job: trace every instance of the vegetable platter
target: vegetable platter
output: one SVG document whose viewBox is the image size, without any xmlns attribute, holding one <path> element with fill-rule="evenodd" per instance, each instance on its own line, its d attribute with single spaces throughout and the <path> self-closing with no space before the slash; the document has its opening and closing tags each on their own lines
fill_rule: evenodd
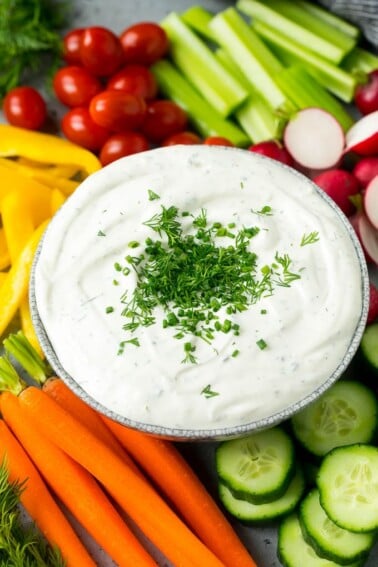
<svg viewBox="0 0 378 567">
<path fill-rule="evenodd" d="M 323 189 L 326 189 L 329 179 L 320 176 L 327 174 L 319 172 L 322 169 L 326 169 L 332 166 L 337 167 L 338 160 L 343 151 L 347 149 L 348 143 L 352 146 L 360 143 L 364 144 L 367 138 L 369 144 L 372 138 L 378 134 L 371 133 L 368 126 L 366 135 L 366 129 L 362 128 L 362 133 L 360 127 L 354 137 L 344 140 L 342 129 L 347 132 L 351 127 L 354 117 L 358 114 L 351 104 L 348 104 L 352 101 L 351 94 L 351 90 L 353 86 L 345 76 L 336 74 L 333 78 L 334 80 L 331 85 L 340 96 L 339 97 L 342 102 L 335 105 L 328 97 L 322 87 L 317 90 L 317 86 L 311 77 L 305 77 L 294 67 L 293 73 L 278 73 L 281 77 L 281 83 L 278 81 L 279 88 L 275 91 L 275 87 L 271 86 L 266 76 L 255 69 L 256 76 L 261 83 L 262 87 L 266 89 L 267 98 L 274 97 L 270 101 L 273 105 L 273 100 L 276 96 L 279 109 L 284 112 L 291 112 L 290 104 L 286 106 L 288 99 L 294 100 L 293 97 L 298 96 L 298 102 L 299 108 L 301 108 L 315 105 L 313 96 L 320 98 L 316 99 L 323 102 L 326 109 L 326 114 L 321 111 L 319 115 L 314 116 L 303 114 L 302 117 L 303 125 L 297 124 L 299 130 L 293 133 L 292 137 L 293 143 L 290 138 L 291 133 L 289 131 L 283 141 L 295 152 L 298 151 L 296 155 L 297 163 L 301 163 L 301 159 L 303 159 L 302 165 L 306 173 L 310 175 L 311 169 L 318 170 L 318 180 L 319 184 L 324 183 Z M 254 522 L 254 525 L 248 525 L 248 522 L 238 520 L 236 516 L 240 513 L 239 517 L 243 517 L 244 510 L 242 505 L 240 512 L 238 502 L 244 502 L 244 497 L 248 500 L 248 491 L 244 492 L 244 486 L 240 493 L 239 486 L 235 489 L 235 494 L 243 493 L 242 501 L 237 498 L 230 497 L 231 491 L 231 486 L 233 486 L 234 478 L 229 479 L 229 473 L 228 469 L 230 465 L 232 470 L 232 448 L 231 451 L 231 460 L 227 455 L 228 448 L 225 444 L 221 445 L 213 443 L 181 443 L 178 448 L 182 454 L 213 497 L 219 504 L 221 499 L 224 505 L 223 511 L 228 510 L 231 512 L 234 507 L 236 511 L 235 516 L 225 511 L 226 516 L 250 554 L 257 567 L 280 567 L 285 564 L 288 567 L 292 567 L 290 560 L 290 554 L 297 554 L 301 555 L 303 548 L 298 548 L 293 550 L 289 549 L 289 551 L 281 550 L 282 563 L 277 555 L 278 538 L 277 521 L 273 522 L 263 522 L 257 527 L 261 517 L 257 517 L 257 521 Z M 140 0 L 137 2 L 130 0 L 109 0 L 105 3 L 98 0 L 72 0 L 70 5 L 74 7 L 70 12 L 68 31 L 78 28 L 85 28 L 91 26 L 101 26 L 109 29 L 118 35 L 129 26 L 135 23 L 142 22 L 164 22 L 163 25 L 168 34 L 174 36 L 180 36 L 180 25 L 171 14 L 173 10 L 180 14 L 191 8 L 196 4 L 200 4 L 204 11 L 201 16 L 205 15 L 206 21 L 206 10 L 216 14 L 221 13 L 229 8 L 235 8 L 235 2 L 231 2 L 226 0 L 202 0 L 196 3 L 191 0 L 176 0 L 174 3 L 169 0 Z M 378 544 L 373 545 L 370 537 L 374 539 L 370 531 L 377 531 L 378 523 L 378 518 L 373 520 L 371 524 L 365 522 L 365 518 L 357 518 L 356 523 L 352 526 L 355 532 L 362 531 L 370 532 L 368 534 L 358 534 L 361 538 L 357 537 L 358 543 L 350 544 L 356 546 L 357 551 L 350 551 L 351 555 L 347 557 L 343 549 L 337 548 L 335 544 L 335 549 L 331 549 L 331 556 L 334 552 L 339 559 L 339 563 L 335 563 L 324 558 L 324 562 L 318 562 L 314 563 L 314 567 L 333 567 L 339 564 L 351 565 L 351 567 L 376 567 L 378 564 Z M 350 404 L 364 423 L 363 432 L 364 438 L 357 437 L 357 441 L 354 441 L 353 435 L 351 443 L 369 443 L 372 439 L 372 443 L 377 447 L 377 437 L 376 432 L 377 418 L 376 414 L 377 410 L 376 402 L 373 394 L 367 393 L 367 399 L 364 397 L 366 392 L 360 390 L 360 386 L 352 381 L 359 372 L 365 373 L 365 360 L 359 361 L 356 362 L 356 374 L 352 375 L 351 387 L 346 387 L 347 392 L 344 398 L 348 404 Z M 290 49 L 285 51 L 285 42 L 280 45 L 274 43 L 274 33 L 272 34 L 272 29 L 274 29 L 274 22 L 269 20 L 269 26 L 263 18 L 270 18 L 269 7 L 269 2 L 264 2 L 265 6 L 268 6 L 268 11 L 264 11 L 259 3 L 252 0 L 239 0 L 237 7 L 244 8 L 246 17 L 250 10 L 259 10 L 251 15 L 256 16 L 257 24 L 257 30 L 267 41 L 271 43 L 278 53 L 285 53 L 289 61 L 292 56 Z M 275 504 L 275 496 L 271 497 L 273 493 L 277 496 L 279 509 L 280 504 L 279 500 L 283 493 L 281 489 L 286 482 L 285 489 L 296 482 L 301 486 L 301 472 L 295 473 L 295 459 L 292 452 L 291 446 L 289 442 L 286 458 L 281 457 L 281 473 L 287 464 L 287 471 L 282 473 L 286 479 L 281 479 L 279 488 L 276 486 L 270 489 L 270 500 L 266 497 L 267 492 L 257 497 L 263 505 L 268 502 L 267 506 L 273 502 Z M 320 151 L 320 163 L 311 164 L 311 160 L 312 156 L 306 151 L 306 135 L 301 143 L 299 134 L 304 135 L 307 128 L 312 127 L 312 120 L 318 121 L 317 126 L 320 130 L 323 126 L 325 132 L 330 132 L 330 138 L 325 145 L 323 155 Z M 58 84 L 58 78 L 54 84 L 56 97 L 45 87 L 45 84 L 36 76 L 33 80 L 33 84 L 43 93 L 47 102 L 49 110 L 49 114 L 55 121 L 55 129 L 52 131 L 56 131 L 56 125 L 64 116 L 68 111 L 64 109 L 62 104 L 58 102 L 56 96 L 63 93 L 63 97 L 67 94 L 62 86 L 63 83 Z M 69 517 L 86 546 L 92 555 L 96 563 L 100 567 L 112 567 L 116 566 L 109 556 L 76 521 L 68 512 Z M 184 92 L 188 93 L 190 91 L 184 89 L 183 91 L 177 90 L 174 78 L 175 74 L 170 74 L 171 70 L 158 62 L 155 68 L 155 75 L 160 87 L 166 96 L 174 100 L 181 97 Z M 240 103 L 240 99 L 236 102 L 232 100 L 232 97 L 242 95 L 246 88 L 244 83 L 238 92 L 238 88 L 227 94 L 226 88 L 222 100 L 217 100 L 217 94 L 223 89 L 215 87 L 215 91 L 219 92 L 215 93 L 215 104 L 220 104 L 220 112 L 223 113 L 223 117 L 228 115 L 238 108 Z M 266 112 L 266 105 L 257 97 L 259 101 L 257 107 L 260 103 L 261 116 L 263 117 L 258 131 L 254 130 L 253 134 L 258 138 L 261 134 L 262 138 L 267 135 L 265 129 L 274 129 L 269 132 L 276 132 L 278 138 L 278 131 L 282 136 L 282 131 L 279 130 L 280 126 L 280 122 L 277 117 L 277 121 L 273 120 L 270 114 Z M 234 24 L 238 27 L 238 23 L 233 22 L 233 17 L 231 14 L 228 22 L 227 18 L 218 20 L 214 27 L 212 28 L 217 40 L 222 44 L 222 47 L 226 46 L 228 33 L 232 34 L 232 29 Z M 160 567 L 176 567 L 170 562 L 169 562 L 163 554 L 155 548 L 139 530 L 135 525 L 135 530 L 144 544 L 145 547 Z M 331 490 L 327 490 L 327 479 L 333 475 L 329 471 L 332 467 L 333 463 L 327 467 L 325 465 L 322 470 L 320 487 L 324 494 L 327 494 L 327 500 L 330 501 L 330 509 L 333 510 L 332 506 L 334 503 L 341 520 L 347 514 L 343 514 L 344 511 L 341 507 L 341 513 L 338 507 L 338 502 L 333 502 Z M 366 355 L 366 359 L 369 363 L 373 362 L 374 369 L 372 372 L 373 380 L 372 389 L 378 396 L 378 391 L 376 379 L 376 375 L 378 370 L 378 362 L 376 354 L 372 353 L 370 338 L 365 343 L 365 351 L 357 356 L 362 356 Z M 377 227 L 378 209 L 377 199 L 378 189 L 375 183 L 368 194 L 371 195 L 370 200 L 365 199 L 365 207 L 368 202 L 367 207 L 373 218 L 375 227 Z M 248 139 L 241 129 L 226 126 L 225 132 L 230 133 L 230 137 L 235 135 L 235 145 L 247 146 Z M 285 530 L 281 528 L 280 537 L 282 538 L 281 545 L 282 549 L 286 546 L 283 544 L 289 542 L 286 548 L 290 548 L 290 542 L 295 532 L 295 526 L 285 523 Z M 314 440 L 310 433 L 310 438 L 305 440 L 301 439 L 301 432 L 305 430 L 304 424 L 299 422 L 297 425 L 298 446 L 303 445 L 302 449 L 305 453 L 308 449 L 311 454 L 311 445 Z M 246 132 L 251 125 L 250 120 L 251 116 L 249 113 L 250 108 L 244 106 L 245 112 L 236 111 L 239 125 L 243 126 Z M 227 56 L 227 49 L 222 49 L 220 55 L 221 62 L 229 72 L 235 73 L 236 78 L 241 79 L 232 62 Z M 13 344 L 11 340 L 7 340 L 4 344 L 7 351 L 22 365 L 23 360 L 18 360 L 17 355 L 18 347 Z M 316 445 L 314 464 L 309 458 L 309 471 L 305 471 L 305 477 L 308 473 L 310 479 L 312 472 L 319 464 L 319 459 L 315 460 L 323 453 L 317 453 L 318 445 Z M 341 57 L 339 49 L 345 48 L 342 37 L 335 47 L 331 55 L 337 62 Z M 174 56 L 179 64 L 185 67 L 186 56 L 185 49 L 182 52 L 178 47 Z M 96 170 L 96 165 L 92 158 L 95 159 L 89 152 L 86 155 L 88 159 L 87 163 L 81 165 L 86 165 L 86 173 Z M 329 156 L 328 149 L 332 150 L 336 148 L 336 154 L 334 160 L 335 163 L 328 163 L 322 168 L 324 158 Z M 368 239 L 368 246 L 372 247 L 373 254 L 378 255 L 378 237 L 373 237 Z M 1 406 L 1 410 L 6 421 L 7 414 L 9 418 L 9 424 L 12 420 L 11 409 L 12 407 L 11 402 L 7 411 L 5 402 Z M 203 126 L 201 122 L 203 115 L 197 120 L 197 130 L 204 139 L 207 126 Z M 62 184 L 62 193 L 66 191 L 66 195 L 70 193 L 76 187 L 70 186 L 71 178 L 67 182 Z M 209 87 L 208 81 L 204 80 L 205 73 L 199 72 L 193 79 L 193 81 L 197 80 L 202 81 L 205 88 Z M 373 452 L 368 449 L 366 459 L 372 461 L 374 465 L 378 458 L 374 448 Z M 315 505 L 313 492 L 311 492 L 312 499 L 307 499 L 306 503 L 310 509 L 307 515 L 311 517 L 313 508 Z M 338 456 L 341 463 L 350 458 L 350 453 L 353 453 L 354 449 L 348 452 L 349 448 L 345 454 L 336 454 L 336 460 Z M 329 43 L 325 42 L 319 42 L 319 50 L 325 49 L 329 56 L 331 47 Z M 371 275 L 372 281 L 378 286 L 378 273 L 376 268 L 371 268 Z M 55 152 L 56 157 L 60 151 L 64 152 L 64 148 L 58 144 L 54 147 L 50 146 L 49 150 Z M 378 330 L 378 317 L 375 324 L 376 328 L 372 341 L 375 346 L 377 344 Z M 334 128 L 331 115 L 336 116 L 339 123 L 342 127 L 341 129 Z M 61 203 L 59 199 L 60 194 L 58 189 L 56 201 L 53 203 L 52 210 L 57 209 Z M 319 77 L 327 77 L 327 67 L 318 69 Z M 27 160 L 21 166 L 21 173 L 28 173 L 28 164 Z M 371 421 L 365 415 L 363 420 L 361 413 L 369 413 L 367 408 L 372 407 L 371 414 L 372 414 Z M 336 185 L 346 185 L 348 180 L 342 180 L 339 175 L 336 181 Z M 196 106 L 197 111 L 199 109 L 200 113 L 207 109 L 200 100 L 200 104 Z M 310 564 L 297 562 L 294 567 L 312 567 Z M 356 216 L 356 227 L 357 233 L 361 223 L 361 218 Z M 24 139 L 25 146 L 28 144 L 30 149 L 32 137 L 29 141 L 26 135 Z M 291 437 L 295 434 L 295 422 L 290 425 L 294 431 L 290 430 Z M 285 429 L 277 433 L 278 437 L 286 436 Z M 5 116 L 0 114 L 0 122 L 6 122 Z M 4 370 L 2 359 L 0 362 L 0 374 Z M 96 86 L 93 82 L 93 96 L 96 97 Z M 69 126 L 67 130 L 68 138 L 73 129 Z M 281 0 L 275 0 L 272 4 L 279 6 Z M 344 194 L 346 201 L 346 207 L 350 206 L 350 202 Z M 77 158 L 84 157 L 84 154 L 77 153 Z M 361 399 L 363 410 L 357 405 Z M 317 506 L 316 513 L 320 514 L 323 513 Z M 316 525 L 312 525 L 308 529 L 316 530 Z M 281 155 L 277 159 L 284 161 L 285 157 Z M 356 447 L 355 451 L 358 457 L 360 450 Z M 270 517 L 268 511 L 267 515 L 263 516 L 264 520 Z M 376 310 L 378 313 L 378 296 L 376 302 Z M 370 554 L 366 555 L 366 549 L 371 549 Z M 378 172 L 378 164 L 375 162 L 374 166 Z M 38 108 L 38 99 L 33 107 Z M 369 165 L 367 169 L 370 175 L 370 168 L 374 167 Z M 284 447 L 285 443 L 282 443 L 282 451 L 285 452 Z M 218 126 L 222 122 L 217 121 L 214 123 Z M 198 567 L 207 567 L 207 564 L 202 565 L 198 565 Z M 377 148 L 377 142 L 374 138 L 373 142 Z M 351 188 L 351 196 L 356 192 Z M 28 373 L 34 377 L 32 373 L 25 367 Z M 61 164 L 64 168 L 64 164 L 57 163 L 57 169 Z M 312 86 L 314 87 L 315 91 L 310 93 Z M 269 63 L 269 56 L 264 62 Z M 42 64 L 41 70 L 43 75 L 44 68 Z M 9 180 L 12 173 L 9 169 Z M 361 208 L 363 206 L 360 201 L 358 204 Z M 240 567 L 236 564 L 229 567 Z M 201 19 L 196 20 L 198 26 Z M 219 77 L 215 76 L 215 80 L 219 81 Z M 101 115 L 98 114 L 99 119 L 101 124 Z M 103 166 L 108 158 L 104 158 Z M 313 60 L 304 63 L 311 64 Z M 62 122 L 62 128 L 64 131 L 64 122 Z M 332 129 L 328 130 L 329 126 L 329 121 Z M 101 522 L 101 518 L 98 516 L 98 522 Z M 377 256 L 373 256 L 377 263 Z M 209 92 L 210 98 L 214 95 Z M 363 458 L 365 458 L 364 452 L 362 449 Z M 363 542 L 365 535 L 367 541 Z M 36 247 L 37 240 L 33 243 Z M 62 35 L 65 31 L 64 29 L 61 31 Z M 254 138 L 249 132 L 250 138 Z M 100 150 L 96 146 L 95 151 Z M 32 160 L 34 156 L 28 156 Z M 35 185 L 38 186 L 38 178 Z M 37 212 L 37 206 L 33 214 Z M 311 421 L 311 415 L 307 418 Z M 310 491 L 306 489 L 306 495 Z M 341 148 L 337 149 L 338 143 Z M 222 448 L 221 452 L 219 449 L 220 445 Z M 188 55 L 189 62 L 191 55 Z M 192 115 L 193 122 L 196 122 Z M 363 543 L 360 545 L 360 538 Z M 286 4 L 282 0 L 282 5 Z M 190 74 L 190 69 L 186 69 Z M 67 106 L 75 106 L 73 105 L 67 104 Z M 345 384 L 349 384 L 346 379 Z M 352 538 L 354 542 L 354 532 Z M 39 117 L 35 118 L 38 122 Z M 306 421 L 305 426 L 309 425 Z M 374 498 L 378 499 L 377 494 Z M 47 145 L 45 145 L 45 150 L 47 149 Z M 109 157 L 111 152 L 107 153 Z M 312 177 L 315 178 L 315 172 Z M 278 152 L 281 150 L 274 149 Z M 95 112 L 99 112 L 96 108 Z M 329 148 L 326 144 L 330 144 Z M 71 158 L 75 154 L 71 154 Z M 35 238 L 41 234 L 37 234 Z M 372 457 L 369 453 L 373 453 Z M 340 471 L 343 466 L 341 464 Z M 214 40 L 214 37 L 209 38 Z M 40 179 L 43 182 L 42 176 Z M 370 376 L 369 371 L 366 371 Z M 351 401 L 348 396 L 351 396 Z M 15 423 L 15 428 L 18 426 Z M 258 506 L 253 507 L 258 509 Z M 248 514 L 251 512 L 248 509 Z M 345 527 L 346 531 L 349 528 Z M 356 559 L 351 560 L 351 557 Z M 285 9 L 287 9 L 287 2 Z M 239 84 L 238 80 L 235 82 Z M 374 179 L 377 181 L 378 177 Z M 270 442 L 268 439 L 268 446 Z M 232 472 L 231 477 L 234 476 Z M 219 481 L 221 477 L 222 482 Z M 310 158 L 309 163 L 307 160 Z M 343 560 L 339 557 L 342 556 Z M 223 46 L 223 40 L 225 43 Z M 190 97 L 186 99 L 188 101 Z M 40 111 L 43 113 L 43 109 Z M 90 150 L 93 148 L 87 148 Z M 250 502 L 252 502 L 252 496 Z M 308 527 L 306 523 L 306 529 Z M 329 460 L 326 464 L 331 461 Z M 279 22 L 279 17 L 277 21 Z M 305 79 L 303 83 L 303 78 Z M 378 159 L 378 157 L 373 159 Z M 289 165 L 291 164 L 289 160 Z M 108 423 L 110 429 L 112 430 Z M 29 254 L 30 257 L 30 249 Z M 1 344 L 0 349 L 1 352 Z M 1 473 L 0 478 L 1 481 Z"/>
</svg>

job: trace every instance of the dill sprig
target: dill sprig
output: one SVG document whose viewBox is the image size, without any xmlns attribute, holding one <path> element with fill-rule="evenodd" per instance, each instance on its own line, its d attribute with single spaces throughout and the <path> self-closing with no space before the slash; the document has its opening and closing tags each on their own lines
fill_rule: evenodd
<svg viewBox="0 0 378 567">
<path fill-rule="evenodd" d="M 6 461 L 0 464 L 0 565 L 10 567 L 64 567 L 65 563 L 61 555 L 60 551 L 55 548 L 51 548 L 32 522 L 27 525 L 22 521 L 20 505 L 19 507 L 21 493 L 26 487 L 27 479 L 23 482 L 10 482 Z"/>
<path fill-rule="evenodd" d="M 318 241 L 319 239 L 319 232 L 315 231 L 314 231 L 307 234 L 303 234 L 300 245 L 302 247 L 309 244 L 312 244 Z"/>
<path fill-rule="evenodd" d="M 1 0 L 0 5 L 0 99 L 11 89 L 22 82 L 25 72 L 37 72 L 46 61 L 42 59 L 42 55 L 48 55 L 51 71 L 56 68 L 59 62 L 62 48 L 62 40 L 57 32 L 66 24 L 67 2 L 63 2 L 48 0 Z"/>
<path fill-rule="evenodd" d="M 242 227 L 237 231 L 234 222 L 224 226 L 221 222 L 209 223 L 206 210 L 202 209 L 197 217 L 193 217 L 191 230 L 184 233 L 180 220 L 181 214 L 175 205 L 168 208 L 161 206 L 161 210 L 143 224 L 158 234 L 160 239 L 147 238 L 142 253 L 138 256 L 125 255 L 125 267 L 117 262 L 115 269 L 127 276 L 130 267 L 136 276 L 136 286 L 130 295 L 126 292 L 121 296 L 122 314 L 126 319 L 123 330 L 133 333 L 141 326 L 145 327 L 155 323 L 154 309 L 160 305 L 164 311 L 163 327 L 175 330 L 175 339 L 183 339 L 189 335 L 200 338 L 211 345 L 216 333 L 227 333 L 240 334 L 239 325 L 232 320 L 232 316 L 244 311 L 265 297 L 271 295 L 277 286 L 287 287 L 300 276 L 291 270 L 291 258 L 286 254 L 280 255 L 277 251 L 273 263 L 258 269 L 258 255 L 252 250 L 251 242 L 260 230 L 258 226 Z M 197 362 L 194 345 L 188 341 L 184 343 L 185 356 L 182 362 Z M 122 341 L 119 354 L 123 354 L 127 341 Z M 223 240 L 228 241 L 223 245 L 218 244 Z"/>
</svg>

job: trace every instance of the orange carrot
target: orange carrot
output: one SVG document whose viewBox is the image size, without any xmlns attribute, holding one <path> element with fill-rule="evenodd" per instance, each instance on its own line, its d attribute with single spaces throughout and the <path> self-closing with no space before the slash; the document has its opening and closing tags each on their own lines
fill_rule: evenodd
<svg viewBox="0 0 378 567">
<path fill-rule="evenodd" d="M 46 436 L 90 472 L 101 482 L 111 495 L 151 541 L 177 567 L 220 567 L 224 565 L 193 533 L 177 516 L 151 486 L 136 473 L 104 444 L 43 391 L 35 387 L 29 387 L 19 394 L 19 399 L 32 418 L 42 424 Z"/>
<path fill-rule="evenodd" d="M 171 442 L 133 430 L 102 416 L 102 419 L 135 460 L 176 507 L 188 524 L 211 550 L 229 567 L 256 567 L 256 564 L 236 534 L 229 522 L 192 469 Z"/>
<path fill-rule="evenodd" d="M 135 464 L 119 442 L 102 420 L 99 414 L 74 393 L 60 378 L 52 377 L 47 380 L 43 385 L 43 390 L 59 404 L 63 408 L 82 424 L 88 428 L 103 442 L 127 463 L 131 467 L 140 474 L 139 470 Z"/>
<path fill-rule="evenodd" d="M 11 432 L 5 422 L 0 419 L 0 460 L 7 463 L 10 482 L 19 482 L 26 479 L 26 486 L 20 496 L 20 501 L 51 545 L 58 547 L 67 563 L 67 567 L 96 567 L 95 562 L 90 556 L 61 510 L 56 503 L 34 465 L 20 444 Z"/>
<path fill-rule="evenodd" d="M 73 460 L 58 447 L 45 437 L 44 431 L 38 429 L 16 396 L 9 392 L 4 392 L 0 398 L 1 412 L 5 421 L 16 436 L 52 490 L 88 532 L 116 563 L 125 567 L 156 567 L 156 563 L 150 556 L 126 524 L 90 473 Z"/>
</svg>

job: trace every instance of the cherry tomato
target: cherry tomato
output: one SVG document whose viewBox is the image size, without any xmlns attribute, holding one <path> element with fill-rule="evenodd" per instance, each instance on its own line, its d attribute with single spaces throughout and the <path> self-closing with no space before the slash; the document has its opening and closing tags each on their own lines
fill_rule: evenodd
<svg viewBox="0 0 378 567">
<path fill-rule="evenodd" d="M 106 141 L 101 150 L 99 157 L 102 165 L 104 166 L 122 157 L 148 150 L 150 146 L 148 141 L 142 134 L 135 132 L 124 132 L 126 133 L 115 134 Z"/>
<path fill-rule="evenodd" d="M 158 143 L 170 136 L 186 129 L 187 123 L 187 116 L 184 110 L 174 102 L 169 100 L 158 100 L 148 104 L 146 115 L 142 130 L 149 140 L 153 142 Z"/>
<path fill-rule="evenodd" d="M 234 147 L 234 145 L 231 141 L 226 138 L 219 136 L 210 136 L 206 138 L 205 137 L 204 144 L 207 145 L 217 145 L 221 146 Z"/>
<path fill-rule="evenodd" d="M 81 63 L 80 53 L 80 49 L 81 41 L 84 30 L 84 28 L 78 28 L 71 31 L 64 36 L 63 41 L 63 59 L 69 64 L 73 65 Z"/>
<path fill-rule="evenodd" d="M 200 137 L 194 133 L 189 131 L 184 131 L 173 135 L 164 140 L 162 144 L 164 146 L 169 146 L 181 144 L 187 145 L 198 144 L 202 144 L 202 141 Z"/>
<path fill-rule="evenodd" d="M 82 107 L 78 107 L 68 111 L 64 116 L 61 123 L 61 127 L 64 134 L 69 140 L 92 151 L 99 151 L 110 135 L 110 131 L 95 123 L 92 119 L 87 108 Z"/>
<path fill-rule="evenodd" d="M 92 73 L 97 76 L 102 77 L 110 76 L 119 69 L 122 63 L 123 57 L 122 47 L 119 38 L 109 29 L 101 27 L 88 27 L 83 33 L 80 45 L 80 58 L 83 65 Z"/>
<path fill-rule="evenodd" d="M 107 89 L 112 90 L 118 90 L 140 96 L 146 100 L 151 100 L 156 97 L 158 88 L 155 78 L 151 71 L 147 67 L 140 65 L 128 65 L 111 77 L 107 85 Z"/>
<path fill-rule="evenodd" d="M 45 122 L 47 113 L 46 108 L 46 104 L 44 100 L 37 90 L 32 87 L 23 86 L 25 87 L 17 87 L 9 91 L 6 95 L 3 101 L 3 112 L 8 122 L 12 125 L 31 130 L 38 130 Z"/>
<path fill-rule="evenodd" d="M 67 106 L 71 107 L 88 105 L 91 99 L 102 90 L 102 86 L 100 80 L 83 67 L 75 66 L 67 66 L 57 71 L 53 80 L 53 86 L 55 94 L 60 101 Z"/>
<path fill-rule="evenodd" d="M 165 30 L 157 24 L 152 22 L 140 22 L 125 29 L 120 36 L 120 40 L 123 48 L 125 61 L 128 63 L 133 63 L 145 65 L 150 65 L 167 54 L 169 42 Z"/>
<path fill-rule="evenodd" d="M 146 111 L 146 104 L 143 98 L 138 96 L 120 91 L 114 91 L 108 90 L 98 94 L 91 101 L 89 107 L 89 111 L 92 118 L 96 123 L 103 127 L 115 132 L 138 129 L 142 124 L 144 120 Z"/>
</svg>

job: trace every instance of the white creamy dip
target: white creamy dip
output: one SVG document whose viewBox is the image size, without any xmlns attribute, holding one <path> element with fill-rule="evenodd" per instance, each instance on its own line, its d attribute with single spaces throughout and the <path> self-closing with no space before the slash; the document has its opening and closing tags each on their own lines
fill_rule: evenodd
<svg viewBox="0 0 378 567">
<path fill-rule="evenodd" d="M 362 276 L 355 246 L 341 218 L 309 181 L 287 168 L 247 151 L 208 146 L 177 146 L 153 150 L 122 159 L 89 177 L 60 210 L 48 227 L 35 270 L 36 305 L 47 335 L 61 365 L 80 387 L 104 407 L 134 421 L 169 428 L 202 430 L 243 424 L 266 418 L 305 398 L 335 372 L 346 352 L 361 315 L 362 303 Z M 126 319 L 122 314 L 121 296 L 127 289 L 130 297 L 136 284 L 135 274 L 124 275 L 115 268 L 118 263 L 124 266 L 126 254 L 141 255 L 146 238 L 160 239 L 144 222 L 171 205 L 194 215 L 181 220 L 185 230 L 194 230 L 189 223 L 205 209 L 208 223 L 219 222 L 237 229 L 257 226 L 260 230 L 250 241 L 250 247 L 257 255 L 258 269 L 274 263 L 276 254 L 290 256 L 290 270 L 300 276 L 287 287 L 276 286 L 271 295 L 263 297 L 247 310 L 227 317 L 240 326 L 240 334 L 217 332 L 211 345 L 196 337 L 174 338 L 177 328 L 162 328 L 163 308 L 155 309 L 156 323 L 131 332 L 123 330 Z M 188 341 L 195 347 L 196 363 L 183 362 L 183 344 Z M 233 245 L 232 238 L 216 238 L 219 246 Z M 127 343 L 119 354 L 120 343 L 135 338 L 138 344 Z M 134 250 L 128 246 L 133 240 L 140 244 Z M 303 237 L 311 241 L 303 246 Z"/>
</svg>

